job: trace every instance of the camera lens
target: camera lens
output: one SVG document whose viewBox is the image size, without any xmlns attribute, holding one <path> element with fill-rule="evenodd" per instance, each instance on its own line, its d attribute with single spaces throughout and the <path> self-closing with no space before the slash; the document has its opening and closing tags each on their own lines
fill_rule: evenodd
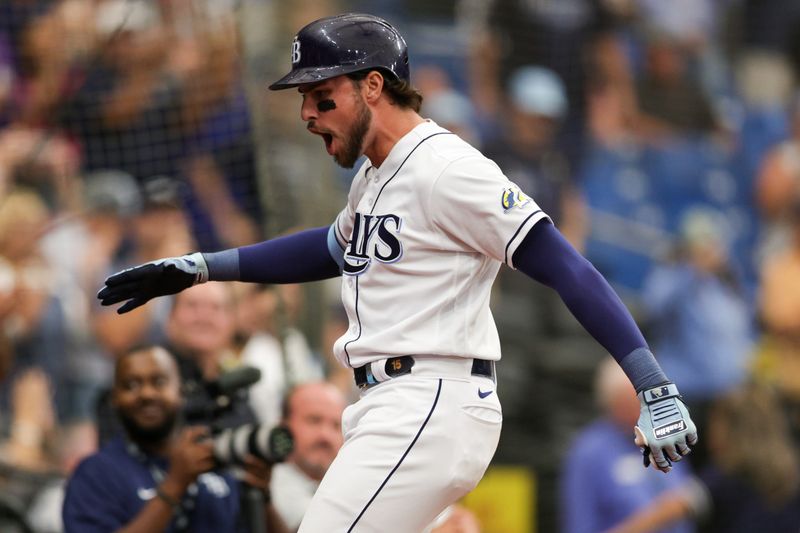
<svg viewBox="0 0 800 533">
<path fill-rule="evenodd" d="M 263 425 L 244 425 L 239 427 L 222 430 L 213 437 L 214 445 L 214 455 L 217 462 L 224 465 L 242 463 L 246 454 L 251 454 L 271 464 L 282 462 L 291 452 L 293 448 L 293 440 L 291 434 L 287 428 L 280 426 L 271 428 Z"/>
</svg>

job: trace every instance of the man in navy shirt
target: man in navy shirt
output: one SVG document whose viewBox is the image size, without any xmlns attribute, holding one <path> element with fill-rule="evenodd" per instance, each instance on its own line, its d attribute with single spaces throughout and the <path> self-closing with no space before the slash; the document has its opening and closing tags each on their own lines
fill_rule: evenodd
<svg viewBox="0 0 800 533">
<path fill-rule="evenodd" d="M 174 358 L 164 348 L 150 347 L 133 351 L 117 361 L 111 400 L 127 433 L 127 439 L 116 438 L 81 463 L 68 483 L 63 510 L 65 531 L 82 533 L 122 531 L 129 532 L 239 532 L 240 499 L 238 482 L 228 473 L 214 470 L 215 462 L 208 427 L 179 427 L 178 420 L 182 403 L 179 374 Z M 248 457 L 244 466 L 243 482 L 265 489 L 269 484 L 270 468 L 256 458 Z M 283 531 L 271 506 L 267 503 L 266 514 L 270 532 Z"/>
</svg>

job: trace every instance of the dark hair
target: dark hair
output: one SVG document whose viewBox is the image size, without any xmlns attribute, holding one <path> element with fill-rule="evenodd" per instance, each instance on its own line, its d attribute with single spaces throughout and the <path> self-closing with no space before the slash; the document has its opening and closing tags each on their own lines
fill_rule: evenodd
<svg viewBox="0 0 800 533">
<path fill-rule="evenodd" d="M 410 82 L 396 78 L 394 75 L 383 69 L 375 69 L 384 77 L 384 90 L 390 97 L 395 104 L 402 108 L 409 108 L 419 113 L 423 99 L 422 95 Z M 364 70 L 348 74 L 347 75 L 350 79 L 360 83 L 372 70 Z"/>
<path fill-rule="evenodd" d="M 178 362 L 174 354 L 169 350 L 163 346 L 158 344 L 144 343 L 139 343 L 122 353 L 116 358 L 114 371 L 113 386 L 116 387 L 122 362 L 131 356 L 154 351 L 155 350 L 160 350 L 166 353 L 177 367 Z"/>
</svg>

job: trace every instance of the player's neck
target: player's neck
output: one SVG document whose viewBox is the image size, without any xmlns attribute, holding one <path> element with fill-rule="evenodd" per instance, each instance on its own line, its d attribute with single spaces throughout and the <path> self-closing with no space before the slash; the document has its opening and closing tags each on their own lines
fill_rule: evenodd
<svg viewBox="0 0 800 533">
<path fill-rule="evenodd" d="M 392 106 L 381 110 L 380 116 L 376 116 L 372 126 L 373 130 L 370 135 L 368 143 L 365 148 L 364 153 L 375 167 L 380 167 L 392 149 L 399 140 L 425 120 L 415 111 L 408 109 L 402 109 Z"/>
</svg>

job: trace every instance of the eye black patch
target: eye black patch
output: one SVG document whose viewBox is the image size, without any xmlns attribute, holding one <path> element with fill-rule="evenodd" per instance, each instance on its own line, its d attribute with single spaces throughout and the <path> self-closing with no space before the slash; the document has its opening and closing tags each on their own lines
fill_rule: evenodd
<svg viewBox="0 0 800 533">
<path fill-rule="evenodd" d="M 325 99 L 327 100 L 320 101 L 317 105 L 318 111 L 323 112 L 330 111 L 336 109 L 336 103 L 331 99 Z"/>
</svg>

